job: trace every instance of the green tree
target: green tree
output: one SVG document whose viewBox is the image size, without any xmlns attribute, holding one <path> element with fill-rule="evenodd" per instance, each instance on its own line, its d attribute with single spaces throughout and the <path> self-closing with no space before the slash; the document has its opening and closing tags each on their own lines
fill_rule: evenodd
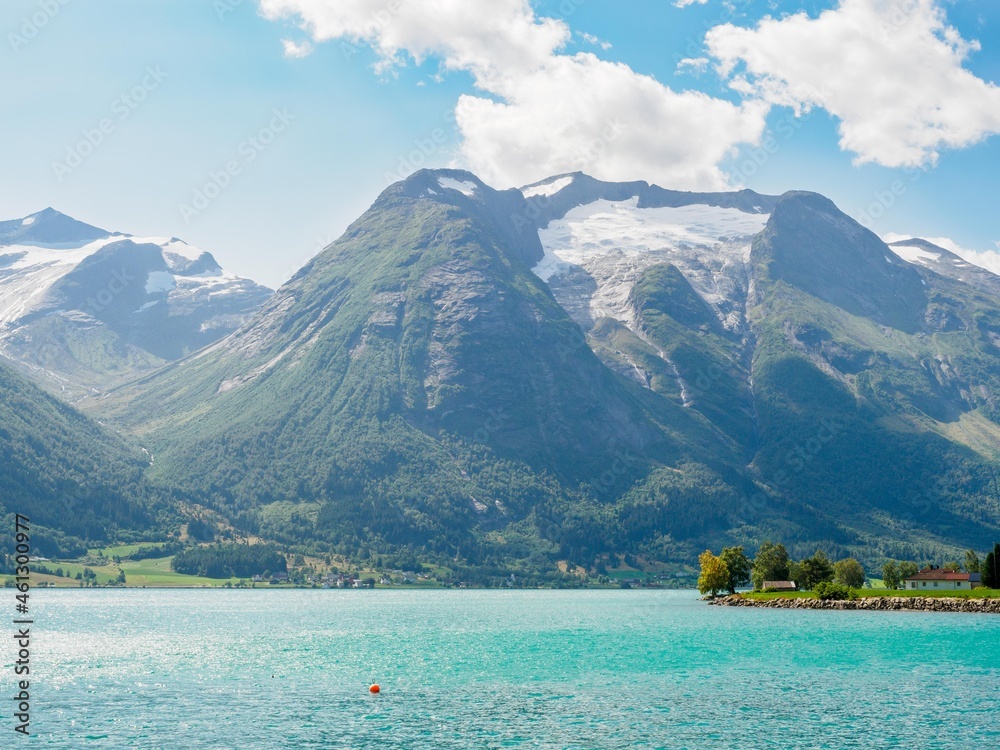
<svg viewBox="0 0 1000 750">
<path fill-rule="evenodd" d="M 701 571 L 698 581 L 698 586 L 700 593 L 715 596 L 719 591 L 727 590 L 729 582 L 729 572 L 722 558 L 714 555 L 711 551 L 707 550 L 699 556 Z"/>
<path fill-rule="evenodd" d="M 916 563 L 909 561 L 899 562 L 899 570 L 901 583 L 905 583 L 906 579 L 915 575 L 920 570 Z"/>
<path fill-rule="evenodd" d="M 899 566 L 895 561 L 889 561 L 882 567 L 882 574 L 883 582 L 886 588 L 892 590 L 900 588 L 901 578 Z"/>
<path fill-rule="evenodd" d="M 960 572 L 962 568 L 962 564 L 957 561 L 947 561 L 942 567 L 943 570 L 950 572 Z"/>
<path fill-rule="evenodd" d="M 834 576 L 834 570 L 833 566 L 825 555 L 821 550 L 819 550 L 810 558 L 805 559 L 800 563 L 802 580 L 799 586 L 804 589 L 811 590 L 819 583 L 832 581 Z"/>
<path fill-rule="evenodd" d="M 751 575 L 752 563 L 745 553 L 742 546 L 723 548 L 720 557 L 727 567 L 729 577 L 726 589 L 731 593 L 735 593 L 737 588 L 745 586 L 751 582 Z"/>
<path fill-rule="evenodd" d="M 215 530 L 213 525 L 203 519 L 197 518 L 189 521 L 187 529 L 188 535 L 192 538 L 199 541 L 206 541 L 210 542 L 215 540 Z"/>
<path fill-rule="evenodd" d="M 823 600 L 856 600 L 858 595 L 854 589 L 841 583 L 821 582 L 816 585 L 814 592 L 817 598 Z"/>
<path fill-rule="evenodd" d="M 787 580 L 799 583 L 802 579 L 802 572 L 800 563 L 793 560 L 790 560 L 788 568 L 788 576 Z"/>
<path fill-rule="evenodd" d="M 982 585 L 988 588 L 1000 588 L 1000 555 L 1000 544 L 995 544 L 993 551 L 988 553 L 981 568 L 982 578 Z"/>
<path fill-rule="evenodd" d="M 847 558 L 834 563 L 834 581 L 852 588 L 860 588 L 864 586 L 866 579 L 864 568 L 855 558 Z"/>
<path fill-rule="evenodd" d="M 982 567 L 982 563 L 976 551 L 971 549 L 966 552 L 965 559 L 965 563 L 964 567 L 966 572 L 971 573 L 981 573 Z"/>
<path fill-rule="evenodd" d="M 753 564 L 751 578 L 755 590 L 762 590 L 764 581 L 775 580 L 788 580 L 789 574 L 789 557 L 784 545 L 765 541 L 760 547 Z"/>
<path fill-rule="evenodd" d="M 121 584 L 125 584 L 126 582 L 126 575 L 124 571 L 125 570 L 119 570 L 119 573 L 117 578 L 117 582 Z"/>
</svg>

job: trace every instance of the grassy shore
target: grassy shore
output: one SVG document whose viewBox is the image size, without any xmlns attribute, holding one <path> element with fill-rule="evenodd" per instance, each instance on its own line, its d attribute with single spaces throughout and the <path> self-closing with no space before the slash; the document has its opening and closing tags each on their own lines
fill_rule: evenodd
<svg viewBox="0 0 1000 750">
<path fill-rule="evenodd" d="M 271 589 L 314 588 L 322 584 L 309 582 L 272 584 L 268 581 L 254 583 L 247 579 L 229 578 L 219 579 L 179 573 L 172 569 L 173 555 L 132 561 L 127 558 L 142 550 L 169 544 L 171 539 L 91 548 L 83 557 L 72 559 L 47 559 L 31 562 L 31 586 L 78 588 L 85 586 L 189 588 L 215 588 L 240 586 Z M 295 564 L 294 571 L 315 578 L 341 574 L 354 576 L 360 579 L 374 579 L 376 588 L 436 589 L 452 587 L 479 587 L 474 583 L 463 583 L 454 570 L 438 564 L 423 563 L 421 574 L 413 581 L 404 584 L 398 572 L 388 571 L 392 582 L 381 584 L 385 569 L 358 566 L 339 556 L 318 557 L 306 555 Z M 609 569 L 599 578 L 588 577 L 586 572 L 579 568 L 569 572 L 564 565 L 559 568 L 565 574 L 572 574 L 589 588 L 622 588 L 628 582 L 659 587 L 677 585 L 675 580 L 664 582 L 662 574 L 667 567 L 644 571 L 624 566 L 618 569 Z M 0 587 L 13 584 L 13 576 L 0 574 Z M 289 573 L 293 575 L 293 561 L 300 556 L 288 554 Z M 558 585 L 542 583 L 542 587 L 562 588 Z M 694 568 L 682 572 L 693 574 Z M 63 575 L 54 575 L 60 568 Z M 120 583 L 123 572 L 126 582 Z"/>
<path fill-rule="evenodd" d="M 877 597 L 918 597 L 990 599 L 995 598 L 1000 598 L 1000 589 L 990 589 L 980 588 L 971 590 L 901 590 L 879 589 L 857 589 L 856 593 L 860 598 Z M 803 599 L 816 598 L 812 591 L 798 591 L 796 592 L 751 592 L 740 594 L 746 598 L 759 601 L 767 601 L 775 599 Z"/>
<path fill-rule="evenodd" d="M 81 582 L 75 578 L 78 573 L 82 576 L 84 569 L 93 570 L 95 584 L 106 585 L 118 580 L 119 571 L 125 571 L 127 587 L 219 587 L 229 583 L 235 585 L 240 579 L 215 579 L 204 577 L 179 574 L 170 568 L 172 557 L 164 557 L 135 561 L 122 561 L 119 566 L 110 561 L 103 565 L 53 561 L 44 563 L 50 569 L 62 568 L 65 573 L 63 577 L 33 571 L 30 578 L 31 584 L 36 586 L 42 583 L 57 587 L 79 587 Z"/>
<path fill-rule="evenodd" d="M 214 578 L 178 573 L 172 569 L 173 556 L 132 560 L 122 559 L 144 548 L 163 545 L 165 541 L 159 542 L 148 542 L 88 549 L 86 557 L 75 560 L 46 560 L 31 563 L 30 584 L 34 587 L 40 586 L 64 588 L 77 588 L 90 583 L 82 578 L 86 569 L 93 573 L 93 584 L 99 586 L 123 586 L 127 588 L 157 587 L 164 588 L 219 588 L 241 584 L 240 578 Z M 381 579 L 381 571 L 353 568 L 344 563 L 335 563 L 326 567 L 318 558 L 307 558 L 309 562 L 324 573 L 352 572 L 361 578 Z M 258 583 L 243 579 L 243 585 L 259 588 L 310 588 L 313 584 L 294 584 L 288 583 L 273 585 L 266 581 Z M 443 585 L 437 580 L 423 578 L 405 586 L 409 588 L 439 588 Z M 443 567 L 428 570 L 431 576 L 448 572 Z M 14 577 L 0 575 L 0 587 Z M 125 573 L 125 584 L 119 583 L 120 572 Z M 41 566 L 53 573 L 39 572 Z M 62 570 L 63 576 L 54 574 L 58 569 Z"/>
</svg>

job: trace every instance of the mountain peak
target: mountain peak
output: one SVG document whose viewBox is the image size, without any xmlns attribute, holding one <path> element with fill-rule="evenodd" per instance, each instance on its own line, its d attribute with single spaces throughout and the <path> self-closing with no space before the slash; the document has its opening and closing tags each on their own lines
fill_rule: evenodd
<svg viewBox="0 0 1000 750">
<path fill-rule="evenodd" d="M 916 247 L 926 251 L 943 254 L 950 256 L 958 257 L 955 253 L 925 239 L 913 237 L 888 243 L 889 246 L 894 248 L 901 247 Z"/>
<path fill-rule="evenodd" d="M 779 196 L 776 202 L 775 206 L 789 202 L 793 202 L 813 210 L 820 211 L 835 216 L 841 217 L 842 213 L 833 201 L 826 197 L 816 192 L 803 190 L 792 190 L 786 192 Z"/>
<path fill-rule="evenodd" d="M 939 245 L 922 238 L 910 238 L 889 243 L 893 253 L 914 266 L 928 269 L 941 276 L 961 282 L 995 295 L 1000 295 L 1000 275 L 989 269 L 982 267 Z"/>
<path fill-rule="evenodd" d="M 496 192 L 474 174 L 465 170 L 457 169 L 443 168 L 441 169 L 423 169 L 419 170 L 397 184 L 409 194 L 452 195 L 459 193 L 468 198 L 474 198 L 486 192 L 491 193 Z"/>
<path fill-rule="evenodd" d="M 175 238 L 135 236 L 101 229 L 76 220 L 50 207 L 23 218 L 0 223 L 0 296 L 11 301 L 0 313 L 0 353 L 25 365 L 45 386 L 73 398 L 105 389 L 211 343 L 234 331 L 271 295 L 268 289 L 223 270 L 211 254 Z"/>
<path fill-rule="evenodd" d="M 82 244 L 111 236 L 110 232 L 77 220 L 50 207 L 22 218 L 0 222 L 0 245 L 25 243 L 58 244 Z"/>
<path fill-rule="evenodd" d="M 910 264 L 897 257 L 879 237 L 840 211 L 832 201 L 820 194 L 804 191 L 791 191 L 782 195 L 777 201 L 760 242 L 754 244 L 754 257 L 765 262 L 771 279 L 784 282 L 851 313 L 909 333 L 919 330 L 928 299 L 919 275 Z"/>
</svg>

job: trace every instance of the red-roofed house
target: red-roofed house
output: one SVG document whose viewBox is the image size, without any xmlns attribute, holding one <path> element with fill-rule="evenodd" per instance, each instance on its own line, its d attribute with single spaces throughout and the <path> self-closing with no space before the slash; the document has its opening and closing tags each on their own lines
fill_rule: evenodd
<svg viewBox="0 0 1000 750">
<path fill-rule="evenodd" d="M 971 590 L 970 574 L 966 573 L 947 571 L 937 567 L 928 567 L 905 580 L 905 590 Z"/>
</svg>

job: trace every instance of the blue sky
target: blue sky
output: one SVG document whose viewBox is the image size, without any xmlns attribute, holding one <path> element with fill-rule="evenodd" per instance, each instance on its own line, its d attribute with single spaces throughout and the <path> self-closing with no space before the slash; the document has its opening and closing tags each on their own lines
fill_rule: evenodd
<svg viewBox="0 0 1000 750">
<path fill-rule="evenodd" d="M 1000 235 L 995 209 L 1000 159 L 1000 110 L 992 83 L 1000 80 L 1000 7 L 998 3 L 919 0 L 817 0 L 795 3 L 708 0 L 681 8 L 665 0 L 539 0 L 496 0 L 482 16 L 434 24 L 433 14 L 410 16 L 393 3 L 420 5 L 427 0 L 265 0 L 265 7 L 251 0 L 6 0 L 0 7 L 2 219 L 22 216 L 48 206 L 109 229 L 141 234 L 177 236 L 213 252 L 228 269 L 275 286 L 337 235 L 371 203 L 392 177 L 420 166 L 468 165 L 501 188 L 578 167 L 607 179 L 644 179 L 687 189 L 743 185 L 768 194 L 803 188 L 823 193 L 878 232 L 949 238 L 964 248 L 995 251 Z M 887 14 L 889 29 L 854 47 L 851 29 L 867 12 Z M 959 41 L 925 56 L 923 23 L 953 30 Z M 580 147 L 616 117 L 626 130 L 583 159 Z M 817 80 L 834 83 L 802 118 L 793 113 Z M 930 112 L 926 127 L 910 129 L 911 114 Z M 836 61 L 815 39 L 839 41 Z M 488 31 L 505 23 L 513 18 L 509 38 Z M 840 144 L 846 126 L 851 145 Z M 767 14 L 775 26 L 759 26 Z"/>
</svg>

